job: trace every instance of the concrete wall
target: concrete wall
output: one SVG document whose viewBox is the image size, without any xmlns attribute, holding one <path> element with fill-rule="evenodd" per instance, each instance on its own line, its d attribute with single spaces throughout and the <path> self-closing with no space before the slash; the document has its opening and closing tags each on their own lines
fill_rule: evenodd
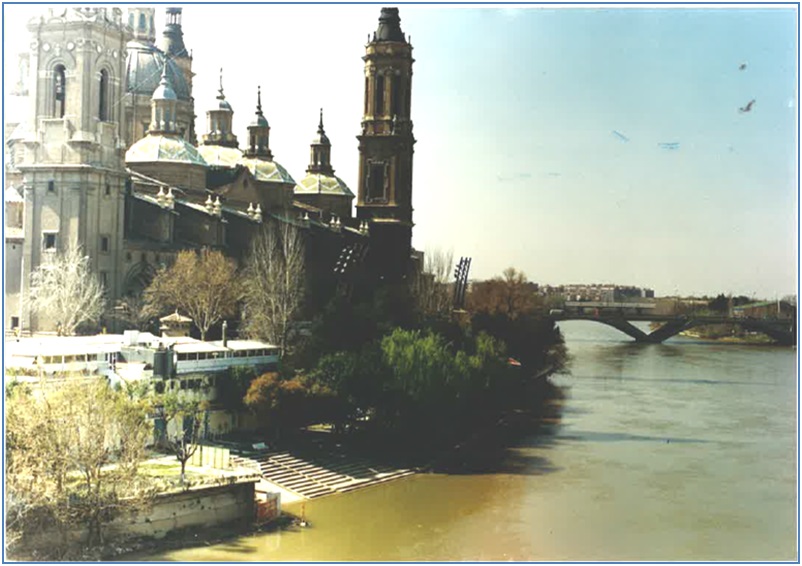
<svg viewBox="0 0 802 566">
<path fill-rule="evenodd" d="M 172 532 L 183 529 L 202 529 L 228 525 L 245 527 L 256 521 L 256 480 L 236 484 L 198 488 L 179 493 L 159 496 L 147 510 L 120 517 L 104 526 L 103 534 L 105 542 L 119 542 L 133 538 L 146 537 L 160 539 Z M 58 533 L 48 529 L 28 537 L 18 547 L 17 552 L 24 554 L 38 549 L 50 552 L 60 540 Z M 86 528 L 77 527 L 66 533 L 68 544 L 78 546 L 86 540 Z"/>
<path fill-rule="evenodd" d="M 159 497 L 152 507 L 146 512 L 132 516 L 120 518 L 108 526 L 106 532 L 109 537 L 126 538 L 133 536 L 145 536 L 160 539 L 175 530 L 193 527 L 213 527 L 228 524 L 239 523 L 243 525 L 250 524 L 255 519 L 255 481 L 231 485 L 194 489 L 190 491 Z"/>
</svg>

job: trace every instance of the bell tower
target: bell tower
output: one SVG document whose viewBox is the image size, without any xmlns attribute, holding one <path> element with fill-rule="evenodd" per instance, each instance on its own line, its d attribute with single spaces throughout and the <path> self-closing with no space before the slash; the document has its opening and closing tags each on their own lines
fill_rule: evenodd
<svg viewBox="0 0 802 566">
<path fill-rule="evenodd" d="M 364 103 L 361 135 L 358 136 L 360 157 L 357 208 L 357 219 L 368 221 L 370 226 L 372 264 L 382 279 L 401 280 L 406 274 L 409 263 L 413 222 L 412 215 L 412 172 L 414 136 L 411 112 L 412 47 L 401 30 L 398 9 L 384 7 L 381 11 L 378 27 L 366 47 Z"/>
<path fill-rule="evenodd" d="M 33 80 L 31 86 L 24 157 L 18 165 L 23 177 L 24 197 L 24 239 L 21 270 L 22 276 L 20 319 L 23 328 L 52 328 L 56 321 L 32 317 L 25 306 L 32 272 L 71 246 L 80 245 L 111 301 L 119 296 L 125 182 L 127 175 L 123 161 L 125 60 L 126 44 L 132 37 L 119 8 L 91 7 L 51 7 L 45 15 L 30 21 L 28 28 L 32 35 L 30 59 Z"/>
</svg>

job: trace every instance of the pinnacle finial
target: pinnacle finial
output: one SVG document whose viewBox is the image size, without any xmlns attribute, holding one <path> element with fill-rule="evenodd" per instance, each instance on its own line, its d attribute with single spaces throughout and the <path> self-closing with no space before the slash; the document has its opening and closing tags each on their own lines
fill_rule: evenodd
<svg viewBox="0 0 802 566">
<path fill-rule="evenodd" d="M 323 110 L 321 107 L 320 112 L 320 117 L 318 133 L 323 133 Z"/>
<path fill-rule="evenodd" d="M 221 66 L 220 70 L 219 79 L 219 93 L 217 97 L 217 99 L 222 100 L 226 97 L 224 97 L 223 86 L 223 69 Z"/>
<path fill-rule="evenodd" d="M 257 88 L 257 113 L 258 115 L 262 115 L 261 96 L 261 89 L 260 84 Z"/>
</svg>

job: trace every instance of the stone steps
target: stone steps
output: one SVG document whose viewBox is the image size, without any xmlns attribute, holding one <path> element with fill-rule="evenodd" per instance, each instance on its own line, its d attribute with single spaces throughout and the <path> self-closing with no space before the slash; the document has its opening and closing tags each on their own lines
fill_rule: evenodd
<svg viewBox="0 0 802 566">
<path fill-rule="evenodd" d="M 306 499 L 311 499 L 337 493 L 343 493 L 409 476 L 415 473 L 413 470 L 397 469 L 382 465 L 377 465 L 363 458 L 350 459 L 343 455 L 324 454 L 311 456 L 284 451 L 263 454 L 256 458 L 237 458 L 237 462 L 243 461 L 240 465 L 248 467 L 257 467 L 265 479 Z"/>
</svg>

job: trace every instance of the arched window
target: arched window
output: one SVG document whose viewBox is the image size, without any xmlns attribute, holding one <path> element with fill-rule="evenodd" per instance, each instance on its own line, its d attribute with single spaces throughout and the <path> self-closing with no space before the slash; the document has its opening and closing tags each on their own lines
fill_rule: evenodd
<svg viewBox="0 0 802 566">
<path fill-rule="evenodd" d="M 108 96 L 109 88 L 109 74 L 105 69 L 100 71 L 99 98 L 99 105 L 98 118 L 102 121 L 108 121 L 109 119 Z"/>
<path fill-rule="evenodd" d="M 134 13 L 132 12 L 133 13 L 129 13 L 129 27 L 133 28 L 134 26 Z"/>
<path fill-rule="evenodd" d="M 144 13 L 140 13 L 139 16 L 138 27 L 139 31 L 145 31 L 146 27 L 146 17 Z"/>
<path fill-rule="evenodd" d="M 54 97 L 53 116 L 57 118 L 62 118 L 65 114 L 66 90 L 66 71 L 64 65 L 57 65 L 54 70 L 53 89 Z"/>
</svg>

